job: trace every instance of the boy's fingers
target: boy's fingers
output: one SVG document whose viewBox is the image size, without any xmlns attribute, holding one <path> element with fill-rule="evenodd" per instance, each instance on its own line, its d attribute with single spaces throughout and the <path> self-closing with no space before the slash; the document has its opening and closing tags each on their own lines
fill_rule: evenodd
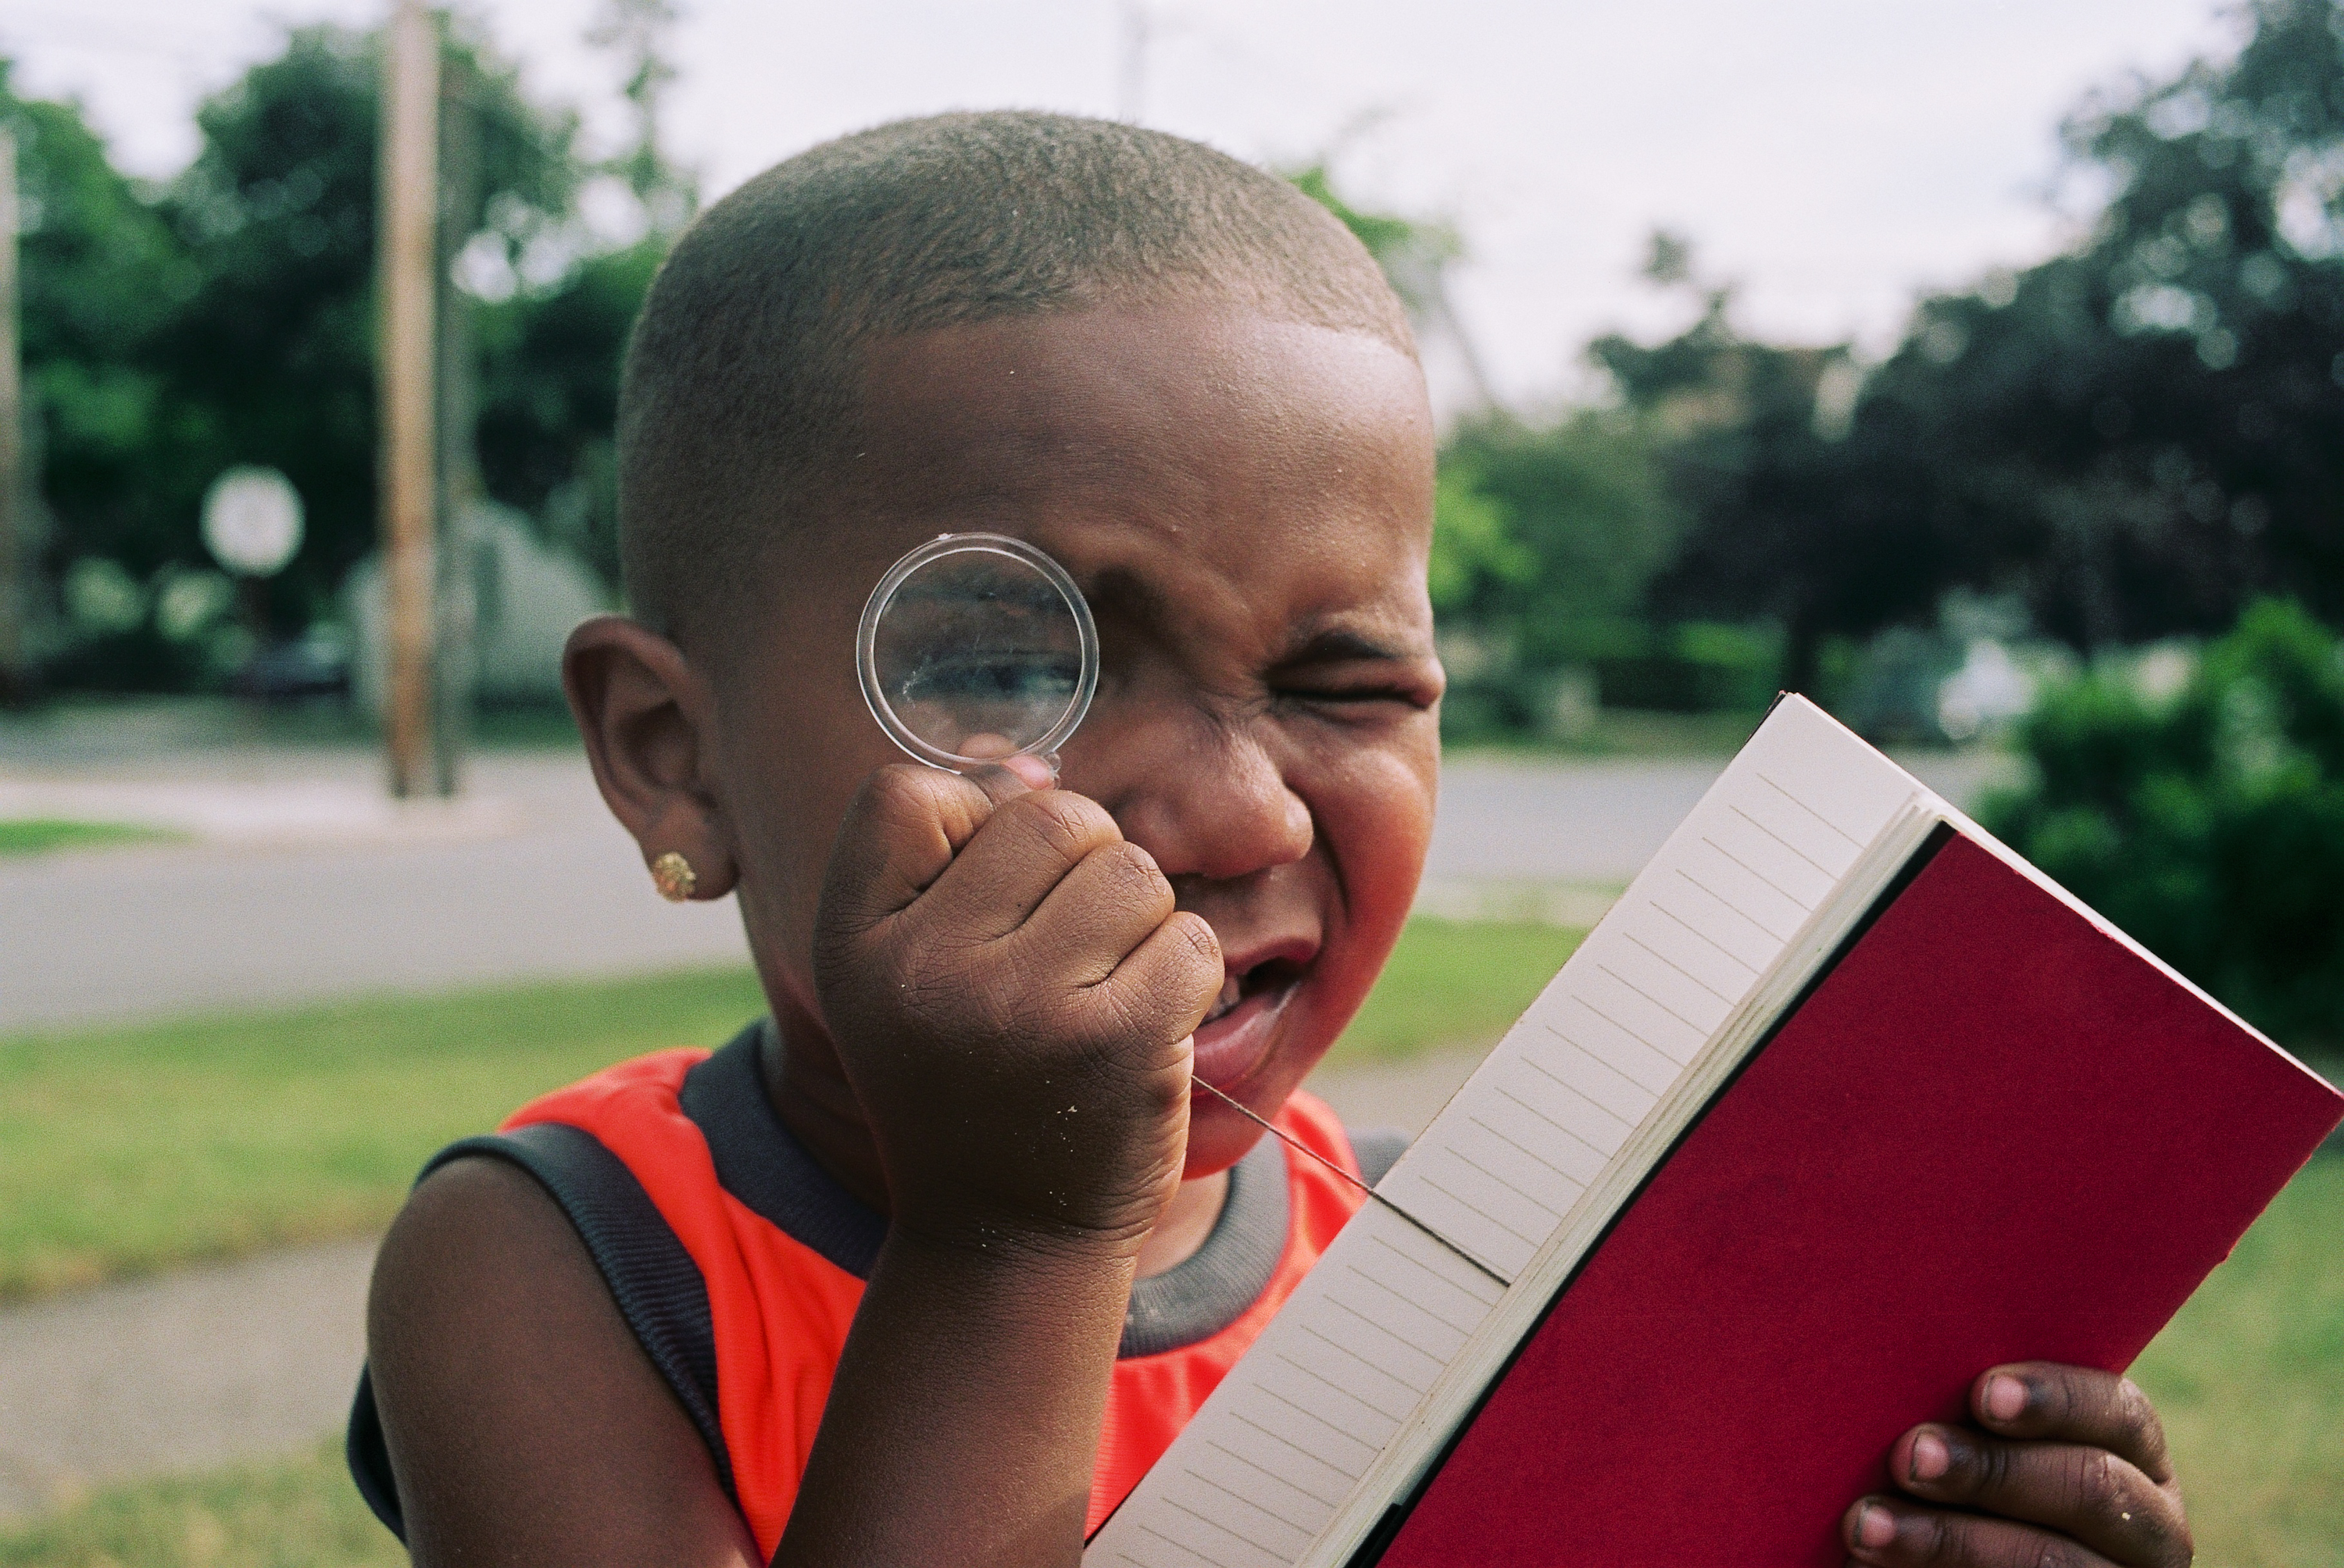
<svg viewBox="0 0 2344 1568">
<path fill-rule="evenodd" d="M 1048 768 L 1036 758 L 1020 756 L 1004 762 L 965 770 L 960 776 L 977 785 L 996 807 L 1019 794 L 1052 787 Z"/>
<path fill-rule="evenodd" d="M 2120 1568 L 2112 1560 L 2075 1541 L 2026 1524 L 1916 1505 L 1898 1500 L 1872 1497 L 1858 1501 L 1843 1519 L 1843 1542 L 1853 1562 L 1879 1568 Z"/>
<path fill-rule="evenodd" d="M 1105 808 L 1085 796 L 1064 791 L 1019 792 L 991 809 L 991 815 L 967 841 L 923 900 L 917 916 L 962 940 L 991 941 L 1017 929 L 1059 883 L 1094 850 L 1121 842 L 1122 835 Z"/>
<path fill-rule="evenodd" d="M 1971 1405 L 1975 1419 L 1986 1429 L 2005 1437 L 2054 1441 L 2105 1449 L 2123 1458 L 2160 1486 L 2174 1479 L 2161 1423 L 2148 1400 L 2130 1380 L 2100 1371 L 2047 1362 L 2024 1362 L 1995 1368 L 1981 1375 L 1972 1389 Z"/>
<path fill-rule="evenodd" d="M 2133 1464 L 2103 1448 L 2071 1443 L 2004 1441 L 1955 1427 L 1930 1424 L 1906 1434 L 1890 1452 L 1890 1473 L 1903 1489 L 1930 1502 L 1951 1504 L 2053 1529 L 2120 1563 L 2152 1568 L 2181 1568 L 2192 1556 L 2187 1526 L 2177 1501 Z"/>
<path fill-rule="evenodd" d="M 955 856 L 990 816 L 994 809 L 981 787 L 959 776 L 910 763 L 880 767 L 867 779 L 848 811 L 826 872 L 823 902 L 854 928 L 865 927 L 898 912 L 915 901 L 954 862 Z"/>
<path fill-rule="evenodd" d="M 1013 949 L 1053 966 L 1066 983 L 1086 986 L 1103 980 L 1175 910 L 1175 895 L 1151 855 L 1138 845 L 1121 839 L 1094 849 L 1052 888 L 1011 940 Z"/>
<path fill-rule="evenodd" d="M 1209 923 L 1191 913 L 1178 911 L 1162 921 L 1093 991 L 1101 1001 L 1125 1017 L 1162 1017 L 1162 1027 L 1188 1037 L 1199 1024 L 1220 992 L 1224 971 L 1224 956 Z"/>
</svg>

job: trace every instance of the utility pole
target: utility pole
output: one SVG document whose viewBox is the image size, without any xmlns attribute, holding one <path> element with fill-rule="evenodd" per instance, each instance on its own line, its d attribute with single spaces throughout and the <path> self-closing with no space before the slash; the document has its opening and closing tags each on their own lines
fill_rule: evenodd
<svg viewBox="0 0 2344 1568">
<path fill-rule="evenodd" d="M 438 485 L 434 427 L 436 336 L 439 48 L 436 27 L 420 0 L 396 0 L 385 41 L 380 146 L 378 278 L 380 531 L 386 590 L 389 658 L 386 732 L 389 786 L 394 797 L 419 794 L 434 776 L 435 517 Z"/>
<path fill-rule="evenodd" d="M 0 703 L 18 699 L 24 693 L 24 627 L 27 612 L 23 514 L 25 487 L 17 271 L 18 217 L 15 146 L 12 130 L 0 125 Z"/>
<path fill-rule="evenodd" d="M 442 796 L 459 793 L 470 733 L 479 613 L 473 557 L 483 542 L 477 535 L 478 514 L 484 494 L 477 444 L 478 391 L 470 298 L 453 284 L 454 263 L 473 230 L 481 196 L 479 130 L 480 80 L 465 56 L 453 54 L 442 66 L 440 79 L 439 220 L 434 278 L 437 303 L 437 510 L 440 521 L 435 635 L 434 784 Z"/>
</svg>

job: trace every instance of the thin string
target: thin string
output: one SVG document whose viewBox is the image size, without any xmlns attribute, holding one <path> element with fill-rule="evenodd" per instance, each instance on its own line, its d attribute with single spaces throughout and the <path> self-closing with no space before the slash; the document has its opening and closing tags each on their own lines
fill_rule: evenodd
<svg viewBox="0 0 2344 1568">
<path fill-rule="evenodd" d="M 1212 1085 L 1192 1076 L 1192 1085 L 1209 1093 L 1297 1151 L 1323 1167 L 1442 1246 L 1501 1287 L 1511 1287 L 1511 1280 L 1463 1247 L 1445 1236 L 1356 1176 L 1318 1153 Z"/>
</svg>

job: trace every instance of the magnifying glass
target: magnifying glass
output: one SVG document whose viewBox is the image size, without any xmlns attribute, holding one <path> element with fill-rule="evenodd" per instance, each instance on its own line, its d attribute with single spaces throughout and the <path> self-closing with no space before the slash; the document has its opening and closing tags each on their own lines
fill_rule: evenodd
<svg viewBox="0 0 2344 1568">
<path fill-rule="evenodd" d="M 907 552 L 882 577 L 864 609 L 857 633 L 857 670 L 867 705 L 881 726 L 907 754 L 932 766 L 956 773 L 1032 754 L 1056 770 L 1056 752 L 1081 723 L 1095 693 L 1099 671 L 1098 638 L 1089 608 L 1071 577 L 1049 555 L 1021 540 L 997 533 L 944 534 Z"/>
</svg>

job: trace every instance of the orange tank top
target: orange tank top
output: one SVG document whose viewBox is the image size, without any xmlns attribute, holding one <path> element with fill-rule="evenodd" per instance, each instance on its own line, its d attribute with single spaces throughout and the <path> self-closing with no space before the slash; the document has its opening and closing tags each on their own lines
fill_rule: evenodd
<svg viewBox="0 0 2344 1568">
<path fill-rule="evenodd" d="M 790 1514 L 841 1352 L 885 1226 L 806 1155 L 771 1109 L 756 1064 L 762 1025 L 719 1050 L 670 1049 L 618 1065 L 528 1104 L 504 1123 L 503 1136 L 455 1144 L 425 1169 L 466 1155 L 503 1156 L 537 1173 L 581 1231 L 636 1336 L 700 1429 L 761 1553 L 770 1559 Z M 1267 1138 L 1235 1168 L 1223 1216 L 1197 1256 L 1136 1288 L 1110 1388 L 1086 1528 L 1095 1530 L 1121 1502 L 1276 1312 L 1361 1201 L 1359 1189 Z M 362 1381 L 349 1445 L 360 1489 L 394 1530 L 402 1523 L 380 1446 L 369 1387 Z M 1347 1172 L 1360 1172 L 1349 1137 L 1325 1104 L 1298 1093 L 1276 1119 L 1282 1131 Z"/>
</svg>

